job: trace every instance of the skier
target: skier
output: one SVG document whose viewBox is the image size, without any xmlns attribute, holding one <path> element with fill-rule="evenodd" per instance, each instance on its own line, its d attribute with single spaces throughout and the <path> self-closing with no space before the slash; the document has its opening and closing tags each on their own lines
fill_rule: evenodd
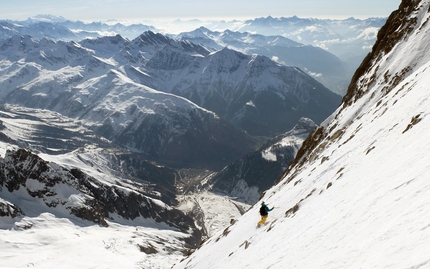
<svg viewBox="0 0 430 269">
<path fill-rule="evenodd" d="M 264 200 L 261 204 L 260 210 L 261 220 L 258 222 L 258 226 L 260 226 L 264 224 L 265 223 L 268 216 L 268 212 L 269 212 L 275 208 L 273 206 L 270 210 L 268 207 L 265 203 Z"/>
</svg>

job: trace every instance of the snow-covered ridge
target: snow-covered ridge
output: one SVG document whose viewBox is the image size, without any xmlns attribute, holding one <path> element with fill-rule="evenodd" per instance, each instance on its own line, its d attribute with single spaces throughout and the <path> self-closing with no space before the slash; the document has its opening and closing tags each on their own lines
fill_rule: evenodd
<svg viewBox="0 0 430 269">
<path fill-rule="evenodd" d="M 274 18 L 270 17 L 244 21 L 181 21 L 173 22 L 174 26 L 165 27 L 154 22 L 154 27 L 139 23 L 131 24 L 123 22 L 95 22 L 89 23 L 70 21 L 61 17 L 57 18 L 49 15 L 41 15 L 22 22 L 0 21 L 0 39 L 6 39 L 15 35 L 29 35 L 41 39 L 46 38 L 54 40 L 73 40 L 78 41 L 89 38 L 112 37 L 120 35 L 132 40 L 147 31 L 167 33 L 171 36 L 191 41 L 196 44 L 202 44 L 211 50 L 227 46 L 248 54 L 257 53 L 288 65 L 298 66 L 336 93 L 343 95 L 353 71 L 357 68 L 360 62 L 370 49 L 376 38 L 377 31 L 385 22 L 386 18 L 370 18 L 363 20 L 353 18 L 337 20 L 289 17 Z M 178 27 L 182 30 L 172 30 Z"/>
<path fill-rule="evenodd" d="M 228 47 L 246 54 L 254 54 L 263 55 L 277 62 L 287 65 L 296 66 L 303 70 L 333 91 L 342 95 L 346 90 L 345 78 L 352 76 L 352 70 L 346 69 L 346 64 L 333 54 L 319 47 L 296 42 L 281 35 L 275 35 L 267 36 L 246 32 L 235 32 L 228 30 L 222 32 L 216 31 L 212 31 L 203 27 L 201 27 L 193 31 L 181 33 L 175 36 L 176 39 L 183 40 L 188 40 L 194 43 L 203 45 L 212 50 L 219 50 L 225 47 Z"/>
<path fill-rule="evenodd" d="M 158 222 L 164 222 L 186 233 L 192 230 L 193 221 L 189 219 L 189 224 L 185 224 L 186 217 L 179 211 L 173 209 L 164 203 L 148 197 L 146 187 L 142 184 L 125 180 L 119 181 L 105 180 L 101 181 L 87 175 L 78 168 L 66 169 L 55 163 L 45 161 L 39 157 L 23 149 L 13 151 L 8 150 L 1 160 L 2 172 L 0 186 L 2 198 L 8 202 L 13 204 L 23 216 L 35 217 L 45 212 L 53 213 L 58 217 L 65 217 L 74 220 L 81 219 L 93 222 L 108 227 L 108 220 L 115 222 L 115 218 L 129 220 L 133 220 L 140 217 Z M 175 218 L 182 218 L 181 222 L 176 221 Z"/>
<path fill-rule="evenodd" d="M 392 36 L 401 38 L 384 41 L 396 41 L 386 46 L 375 47 L 368 64 L 352 83 L 358 91 L 352 91 L 344 106 L 340 108 L 318 129 L 306 140 L 296 160 L 278 184 L 266 192 L 262 199 L 275 209 L 269 213 L 268 225 L 256 228 L 259 217 L 257 204 L 235 223 L 213 237 L 185 261 L 177 264 L 174 268 L 337 268 L 427 268 L 430 264 L 428 249 L 430 234 L 428 216 L 430 212 L 428 193 L 430 189 L 429 179 L 430 125 L 430 104 L 428 100 L 429 90 L 430 60 L 421 53 L 429 45 L 428 25 L 430 1 L 405 1 L 387 22 L 386 28 L 394 30 Z M 387 37 L 380 33 L 381 43 Z"/>
<path fill-rule="evenodd" d="M 5 151 L 4 157 L 0 159 L 0 219 L 1 246 L 2 266 L 42 266 L 46 268 L 61 267 L 65 268 L 84 267 L 94 263 L 107 268 L 121 261 L 131 269 L 140 264 L 157 264 L 158 268 L 164 268 L 183 255 L 184 247 L 199 244 L 201 232 L 194 224 L 194 220 L 183 213 L 159 200 L 147 196 L 150 186 L 133 181 L 112 177 L 105 171 L 102 180 L 89 176 L 77 168 L 68 169 L 56 163 L 47 161 L 23 149 Z M 81 257 L 67 264 L 59 265 L 75 255 Z M 110 258 L 99 260 L 94 258 L 104 252 Z M 56 247 L 62 248 L 54 250 L 56 254 L 62 253 L 62 258 L 51 254 Z M 69 162 L 74 157 L 69 154 Z M 75 157 L 78 162 L 84 160 Z M 93 167 L 93 174 L 98 168 Z M 57 159 L 51 154 L 50 158 Z M 81 162 L 81 166 L 88 166 Z M 94 253 L 89 255 L 86 251 Z"/>
<path fill-rule="evenodd" d="M 81 44 L 74 42 L 39 40 L 27 36 L 12 38 L 3 42 L 0 51 L 2 95 L 4 102 L 28 107 L 54 110 L 68 117 L 78 118 L 85 121 L 86 126 L 90 126 L 103 136 L 136 151 L 146 154 L 149 158 L 173 163 L 177 165 L 189 164 L 194 161 L 184 156 L 192 149 L 184 143 L 193 132 L 200 141 L 216 144 L 212 152 L 207 151 L 208 158 L 216 152 L 221 152 L 233 142 L 238 146 L 231 156 L 225 156 L 226 161 L 239 157 L 252 147 L 248 138 L 230 125 L 226 125 L 212 112 L 199 106 L 180 96 L 154 89 L 155 86 L 162 89 L 153 72 L 159 68 L 149 66 L 160 64 L 157 57 L 165 51 L 190 59 L 191 65 L 193 57 L 201 57 L 209 52 L 202 47 L 185 42 L 177 42 L 162 35 L 149 32 L 141 35 L 138 39 L 131 41 L 116 36 L 95 41 L 86 40 Z M 217 128 L 220 136 L 237 136 L 240 141 L 236 143 L 222 138 L 210 141 L 205 134 L 196 132 L 195 125 L 206 126 L 207 130 Z M 200 158 L 202 165 L 208 165 L 207 160 Z M 141 135 L 143 126 L 149 131 Z M 208 166 L 220 166 L 212 163 Z M 148 64 L 146 68 L 140 64 Z"/>
<path fill-rule="evenodd" d="M 22 106 L 52 110 L 69 117 L 83 120 L 99 134 L 117 143 L 144 154 L 154 160 L 177 166 L 197 165 L 220 168 L 250 151 L 253 143 L 246 133 L 253 135 L 273 135 L 290 130 L 302 116 L 306 116 L 319 123 L 339 105 L 340 98 L 299 69 L 282 65 L 262 56 L 251 56 L 226 48 L 211 53 L 205 47 L 185 41 L 178 41 L 161 34 L 147 31 L 132 41 L 118 36 L 75 42 L 40 40 L 28 36 L 14 37 L 0 43 L 0 85 L 3 89 L 1 95 L 4 102 Z M 212 150 L 200 150 L 192 145 L 191 136 L 208 148 L 207 144 L 213 145 Z M 209 135 L 196 130 L 219 130 Z M 219 137 L 215 139 L 207 138 L 214 135 Z M 248 106 L 251 101 L 255 106 Z"/>
</svg>

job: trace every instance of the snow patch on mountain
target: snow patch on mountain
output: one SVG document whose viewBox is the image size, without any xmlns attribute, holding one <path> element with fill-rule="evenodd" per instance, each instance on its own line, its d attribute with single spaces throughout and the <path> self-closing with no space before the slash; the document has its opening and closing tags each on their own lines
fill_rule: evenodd
<svg viewBox="0 0 430 269">
<path fill-rule="evenodd" d="M 208 191 L 203 191 L 201 192 L 191 193 L 178 198 L 180 202 L 179 206 L 177 208 L 185 212 L 195 212 L 192 214 L 202 215 L 204 222 L 204 228 L 208 235 L 211 236 L 218 232 L 237 220 L 251 205 L 238 201 L 235 201 L 233 197 L 222 195 Z"/>
<path fill-rule="evenodd" d="M 265 150 L 263 151 L 262 152 L 262 157 L 267 160 L 270 161 L 275 161 L 277 160 L 276 155 L 269 150 Z"/>
</svg>

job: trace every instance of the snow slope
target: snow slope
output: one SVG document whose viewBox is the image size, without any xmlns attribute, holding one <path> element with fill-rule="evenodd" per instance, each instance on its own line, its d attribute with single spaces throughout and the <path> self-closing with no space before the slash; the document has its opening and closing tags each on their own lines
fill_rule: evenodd
<svg viewBox="0 0 430 269">
<path fill-rule="evenodd" d="M 430 102 L 428 102 L 430 77 L 430 56 L 424 52 L 428 49 L 429 39 L 430 0 L 410 1 L 404 0 L 399 9 L 389 19 L 370 58 L 366 61 L 365 72 L 351 84 L 349 92 L 353 94 L 344 99 L 344 106 L 340 108 L 306 141 L 293 166 L 289 168 L 283 179 L 263 196 L 263 201 L 276 208 L 269 214 L 269 224 L 260 228 L 255 227 L 259 217 L 257 203 L 237 222 L 211 238 L 191 256 L 174 268 L 342 268 L 430 268 L 430 254 L 428 250 L 430 243 L 430 185 L 429 179 L 430 125 Z"/>
<path fill-rule="evenodd" d="M 112 223 L 106 228 L 95 225 L 76 225 L 68 219 L 58 218 L 48 213 L 44 213 L 37 217 L 31 218 L 25 217 L 14 225 L 12 229 L 0 229 L 0 268 L 98 268 L 102 269 L 113 268 L 170 268 L 171 264 L 181 258 L 183 254 L 177 250 L 182 248 L 182 234 L 176 231 L 144 227 L 135 224 L 131 225 Z M 156 251 L 160 253 L 154 255 Z"/>
</svg>

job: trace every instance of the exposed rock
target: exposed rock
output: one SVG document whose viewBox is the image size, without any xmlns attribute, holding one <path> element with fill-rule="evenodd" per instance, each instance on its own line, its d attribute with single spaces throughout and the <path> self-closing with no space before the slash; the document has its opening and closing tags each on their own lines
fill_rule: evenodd
<svg viewBox="0 0 430 269">
<path fill-rule="evenodd" d="M 47 206 L 38 210 L 42 212 L 48 212 L 53 208 L 63 208 L 76 217 L 96 223 L 103 226 L 108 226 L 107 221 L 113 212 L 126 219 L 132 220 L 138 217 L 150 218 L 158 222 L 164 222 L 171 226 L 192 235 L 185 240 L 188 246 L 194 246 L 200 242 L 202 233 L 195 225 L 193 219 L 180 211 L 169 207 L 148 197 L 139 189 L 137 182 L 133 188 L 119 182 L 112 184 L 103 183 L 76 168 L 69 170 L 52 163 L 48 163 L 36 155 L 23 149 L 15 151 L 7 151 L 5 157 L 0 160 L 0 192 L 14 192 L 24 188 L 31 199 L 42 201 Z M 6 202 L 0 204 L 2 215 L 15 216 L 25 213 L 19 207 Z M 33 211 L 38 209 L 32 207 Z"/>
<path fill-rule="evenodd" d="M 360 77 L 369 72 L 374 63 L 383 55 L 387 54 L 399 41 L 401 39 L 408 35 L 417 22 L 417 19 L 409 16 L 417 7 L 420 1 L 412 0 L 403 0 L 399 7 L 399 9 L 391 13 L 385 25 L 379 30 L 376 42 L 373 47 L 371 52 L 367 55 L 355 73 L 348 88 L 347 94 L 343 98 L 342 102 L 344 107 L 350 105 L 361 97 L 373 81 L 372 79 L 369 83 L 358 87 L 357 82 Z"/>
<path fill-rule="evenodd" d="M 15 205 L 12 204 L 6 201 L 0 199 L 0 217 L 9 217 L 14 218 L 23 215 L 23 213 L 21 209 Z"/>
</svg>

